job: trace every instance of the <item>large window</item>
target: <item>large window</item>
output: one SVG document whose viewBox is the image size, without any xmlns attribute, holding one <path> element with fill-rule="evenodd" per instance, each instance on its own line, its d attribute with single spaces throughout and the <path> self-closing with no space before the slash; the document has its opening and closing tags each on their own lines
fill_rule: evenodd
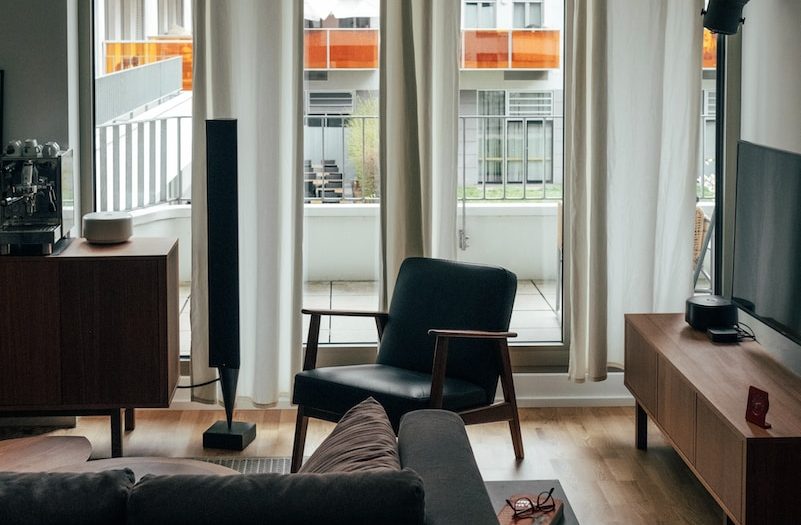
<svg viewBox="0 0 801 525">
<path fill-rule="evenodd" d="M 563 181 L 563 85 L 562 34 L 564 6 L 561 0 L 499 2 L 482 7 L 481 2 L 464 2 L 462 50 L 463 54 L 459 97 L 458 218 L 458 260 L 503 266 L 515 272 L 520 279 L 510 327 L 519 334 L 516 345 L 561 347 L 563 339 L 562 312 L 562 285 L 561 206 Z M 542 28 L 546 11 L 548 15 L 548 29 Z M 492 27 L 493 31 L 477 30 Z"/>
<path fill-rule="evenodd" d="M 339 2 L 304 2 L 304 58 L 305 64 L 304 166 L 301 175 L 304 188 L 304 279 L 303 304 L 308 308 L 359 310 L 375 310 L 378 305 L 379 204 L 380 200 L 378 125 L 378 94 L 379 14 L 377 4 L 352 0 Z M 375 344 L 377 340 L 375 324 L 370 318 L 323 317 L 320 335 L 320 343 L 347 345 L 364 343 Z M 304 338 L 308 329 L 308 317 L 304 317 Z"/>
<path fill-rule="evenodd" d="M 178 237 L 181 250 L 181 354 L 185 356 L 190 353 L 189 310 L 190 250 L 191 238 L 187 206 L 174 206 L 188 203 L 191 194 L 192 84 L 193 45 L 191 31 L 191 0 L 94 0 L 94 122 L 95 208 L 99 211 L 113 210 L 138 211 L 134 235 Z"/>
<path fill-rule="evenodd" d="M 478 90 L 475 94 L 476 103 L 475 111 L 469 110 L 474 93 L 464 89 L 461 94 L 463 111 L 463 118 L 475 136 L 478 167 L 476 174 L 471 173 L 465 178 L 476 184 L 471 188 L 467 187 L 468 198 L 490 199 L 515 198 L 522 199 L 543 197 L 542 185 L 528 187 L 527 183 L 551 184 L 549 195 L 554 196 L 562 187 L 555 185 L 554 170 L 554 122 L 562 118 L 554 113 L 554 92 L 489 90 Z M 468 143 L 472 137 L 465 136 L 464 141 Z"/>
</svg>

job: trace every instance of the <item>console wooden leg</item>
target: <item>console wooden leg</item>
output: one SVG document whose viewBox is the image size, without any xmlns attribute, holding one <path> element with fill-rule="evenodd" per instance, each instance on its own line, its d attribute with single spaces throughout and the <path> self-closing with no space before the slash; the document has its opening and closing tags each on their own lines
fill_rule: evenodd
<svg viewBox="0 0 801 525">
<path fill-rule="evenodd" d="M 724 515 L 724 525 L 736 525 L 736 524 L 728 515 Z"/>
<path fill-rule="evenodd" d="M 125 431 L 133 431 L 136 425 L 135 420 L 135 409 L 131 407 L 125 409 Z"/>
<path fill-rule="evenodd" d="M 636 425 L 636 448 L 640 450 L 647 450 L 647 422 L 648 418 L 646 413 L 639 403 L 636 403 L 636 413 L 635 417 Z"/>
<path fill-rule="evenodd" d="M 112 457 L 122 457 L 123 453 L 123 424 L 122 409 L 115 409 L 110 412 L 111 426 L 111 453 Z"/>
</svg>

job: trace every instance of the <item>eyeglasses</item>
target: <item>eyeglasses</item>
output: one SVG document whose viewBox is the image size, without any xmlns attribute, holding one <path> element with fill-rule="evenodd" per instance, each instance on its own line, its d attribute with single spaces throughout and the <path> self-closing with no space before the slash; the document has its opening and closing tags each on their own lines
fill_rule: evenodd
<svg viewBox="0 0 801 525">
<path fill-rule="evenodd" d="M 535 501 L 528 497 L 524 496 L 514 499 L 507 499 L 506 502 L 514 511 L 513 517 L 516 519 L 519 518 L 531 517 L 538 513 L 547 513 L 555 510 L 555 503 L 552 494 L 554 489 L 553 487 L 548 491 L 541 492 L 537 497 Z"/>
</svg>

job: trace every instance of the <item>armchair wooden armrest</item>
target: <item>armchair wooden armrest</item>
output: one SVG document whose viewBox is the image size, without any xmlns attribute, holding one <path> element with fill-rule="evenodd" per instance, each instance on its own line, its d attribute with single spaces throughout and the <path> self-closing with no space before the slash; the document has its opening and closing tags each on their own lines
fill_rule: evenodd
<svg viewBox="0 0 801 525">
<path fill-rule="evenodd" d="M 487 339 L 495 341 L 501 363 L 502 374 L 507 374 L 511 379 L 511 369 L 507 338 L 517 337 L 517 333 L 506 331 L 502 332 L 471 330 L 441 329 L 429 329 L 428 334 L 436 337 L 432 375 L 432 384 L 430 394 L 430 403 L 432 408 L 442 408 L 444 384 L 447 360 L 448 344 L 451 339 Z"/>
<path fill-rule="evenodd" d="M 301 310 L 302 314 L 307 314 L 311 316 L 303 365 L 303 370 L 308 370 L 316 368 L 316 361 L 318 352 L 321 317 L 325 315 L 330 316 L 365 317 L 373 317 L 375 320 L 379 341 L 381 340 L 385 326 L 388 320 L 388 314 L 384 312 L 373 311 L 340 310 L 318 309 L 307 309 L 305 308 Z"/>
<path fill-rule="evenodd" d="M 307 309 L 305 308 L 301 310 L 302 314 L 314 315 L 321 316 L 325 315 L 336 316 L 363 317 L 386 318 L 389 316 L 386 312 L 374 311 L 343 310 L 313 309 Z"/>
<path fill-rule="evenodd" d="M 427 334 L 438 337 L 453 338 L 493 339 L 504 339 L 517 337 L 517 333 L 508 331 L 504 332 L 485 331 L 473 330 L 461 330 L 439 329 L 430 329 Z"/>
</svg>

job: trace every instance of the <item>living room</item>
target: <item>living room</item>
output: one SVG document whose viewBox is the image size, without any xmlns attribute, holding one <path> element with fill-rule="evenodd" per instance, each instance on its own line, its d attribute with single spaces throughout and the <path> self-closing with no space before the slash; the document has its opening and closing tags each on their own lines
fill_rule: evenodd
<svg viewBox="0 0 801 525">
<path fill-rule="evenodd" d="M 611 1 L 412 1 L 5 0 L 0 18 L 0 143 L 3 145 L 3 212 L 47 213 L 51 201 L 65 214 L 53 254 L 0 256 L 4 336 L 0 342 L 0 470 L 72 472 L 131 467 L 138 482 L 143 474 L 283 473 L 300 470 L 299 492 L 343 496 L 327 484 L 302 487 L 346 410 L 370 395 L 382 402 L 400 466 L 421 476 L 429 523 L 482 522 L 510 509 L 503 500 L 553 490 L 567 523 L 795 523 L 798 504 L 777 496 L 778 487 L 798 481 L 801 348 L 795 330 L 799 310 L 787 298 L 797 284 L 786 276 L 801 231 L 795 223 L 772 223 L 759 207 L 779 201 L 744 199 L 745 166 L 782 166 L 801 154 L 801 7 L 792 0 L 641 2 Z M 718 295 L 733 301 L 756 342 L 712 343 L 684 322 L 685 299 Z M 83 240 L 91 237 L 81 219 L 90 213 L 110 214 L 132 229 L 130 241 L 105 246 Z M 736 212 L 750 202 L 762 241 L 758 270 L 746 272 Z M 768 392 L 771 430 L 744 419 L 750 385 Z M 402 368 L 412 391 L 423 373 L 424 387 L 406 405 L 374 388 L 395 389 L 384 373 Z M 760 310 L 740 295 L 749 278 L 783 305 L 787 318 Z M 414 340 L 413 324 L 425 346 L 425 372 L 398 349 Z M 702 7 L 725 18 L 725 36 L 706 30 Z M 198 481 L 197 492 L 245 490 L 234 482 Z M 233 123 L 234 146 L 205 122 Z M 424 412 L 400 421 L 418 408 L 449 408 L 459 421 Z M 368 491 L 339 503 L 374 510 Z M 45 178 L 51 165 L 62 175 L 52 201 Z M 272 477 L 251 490 L 289 491 Z M 24 328 L 23 320 L 46 319 L 45 328 Z M 778 189 L 791 199 L 792 173 Z M 15 484 L 18 502 L 33 478 Z M 190 499 L 177 507 L 190 522 Z"/>
</svg>

